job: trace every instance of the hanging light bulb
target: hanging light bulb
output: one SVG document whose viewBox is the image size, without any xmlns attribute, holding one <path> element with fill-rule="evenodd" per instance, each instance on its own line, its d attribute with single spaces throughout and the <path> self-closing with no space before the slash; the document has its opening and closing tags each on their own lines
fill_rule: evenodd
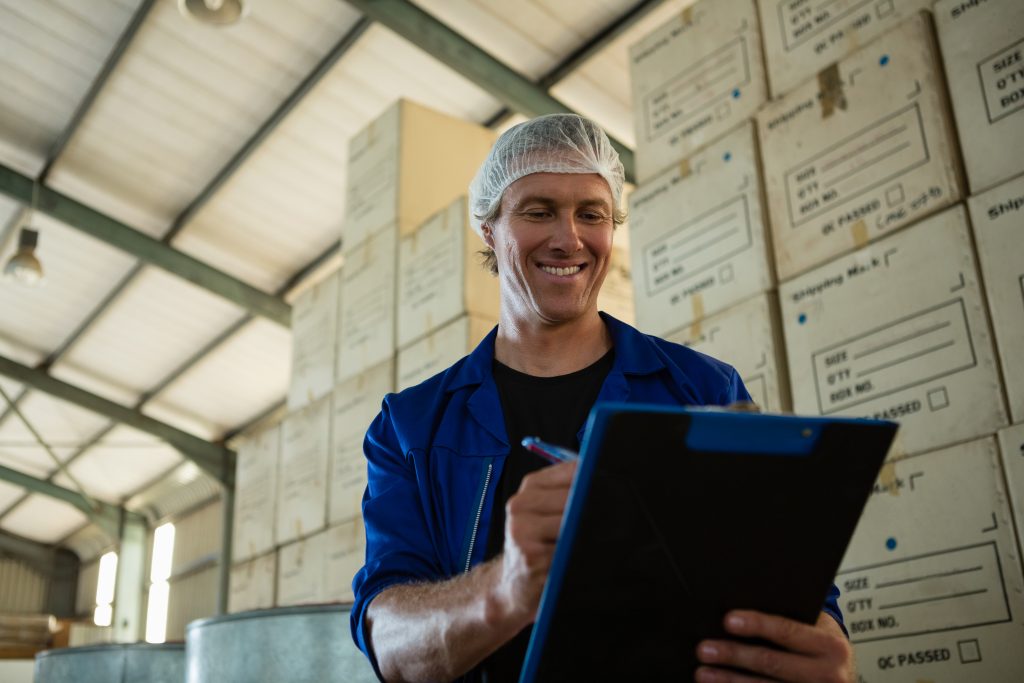
<svg viewBox="0 0 1024 683">
<path fill-rule="evenodd" d="M 43 276 L 43 270 L 40 262 L 35 254 L 35 249 L 38 243 L 38 232 L 30 228 L 22 228 L 19 235 L 19 242 L 17 251 L 8 261 L 4 268 L 4 276 L 29 286 L 36 284 Z"/>
<path fill-rule="evenodd" d="M 249 0 L 179 0 L 178 5 L 180 13 L 187 17 L 205 23 L 220 26 L 225 26 L 233 24 L 243 19 L 248 10 Z"/>
</svg>

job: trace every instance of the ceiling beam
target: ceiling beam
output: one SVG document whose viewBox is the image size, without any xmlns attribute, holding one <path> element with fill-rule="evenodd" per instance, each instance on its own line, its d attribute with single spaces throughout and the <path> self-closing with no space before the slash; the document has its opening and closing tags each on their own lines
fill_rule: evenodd
<svg viewBox="0 0 1024 683">
<path fill-rule="evenodd" d="M 139 411 L 126 407 L 57 379 L 42 370 L 30 368 L 0 355 L 0 374 L 83 408 L 157 437 L 175 447 L 207 473 L 228 486 L 233 485 L 235 453 L 229 449 L 207 441 L 143 414 Z"/>
<path fill-rule="evenodd" d="M 48 187 L 38 186 L 35 208 L 66 224 L 150 264 L 191 282 L 238 305 L 251 313 L 265 317 L 286 327 L 290 326 L 290 305 L 280 298 L 262 291 L 195 258 L 95 210 Z M 0 192 L 25 205 L 33 205 L 33 179 L 0 164 Z"/>
<path fill-rule="evenodd" d="M 572 112 L 571 108 L 553 96 L 547 91 L 479 47 L 424 10 L 407 0 L 344 0 L 367 16 L 385 26 L 445 64 L 474 83 L 510 108 L 530 117 L 553 113 Z M 633 151 L 613 138 L 609 139 L 619 153 L 628 181 L 634 177 Z"/>
<path fill-rule="evenodd" d="M 79 493 L 51 482 L 36 478 L 15 469 L 0 465 L 0 480 L 22 487 L 31 492 L 41 494 L 68 503 L 81 511 L 114 539 L 118 537 L 119 526 L 121 511 L 119 507 L 100 501 L 90 500 Z"/>
</svg>

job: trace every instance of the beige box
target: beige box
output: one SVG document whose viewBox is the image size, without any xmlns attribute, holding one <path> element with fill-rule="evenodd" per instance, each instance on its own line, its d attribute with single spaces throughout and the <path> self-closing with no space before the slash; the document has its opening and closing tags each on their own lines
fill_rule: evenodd
<svg viewBox="0 0 1024 683">
<path fill-rule="evenodd" d="M 330 601 L 349 602 L 355 601 L 352 589 L 352 580 L 365 561 L 365 531 L 361 518 L 356 518 L 327 530 L 327 546 L 325 586 L 326 600 Z"/>
<path fill-rule="evenodd" d="M 299 541 L 280 547 L 277 586 L 277 606 L 286 606 L 327 602 L 326 577 L 326 560 L 328 537 L 328 532 L 324 531 Z"/>
<path fill-rule="evenodd" d="M 751 117 L 768 98 L 757 11 L 753 0 L 702 0 L 674 17 L 631 47 L 629 53 L 635 123 L 637 181 L 643 183 L 671 165 L 675 164 Z"/>
<path fill-rule="evenodd" d="M 941 0 L 933 7 L 969 185 L 972 194 L 976 194 L 1024 171 L 1024 156 L 1020 152 L 1024 145 L 1024 3 L 1019 0 L 988 0 L 972 3 L 961 0 Z"/>
<path fill-rule="evenodd" d="M 665 336 L 667 340 L 682 344 L 732 365 L 740 375 L 754 402 L 765 412 L 781 412 L 790 410 L 791 406 L 786 370 L 782 328 L 776 294 L 772 292 L 758 295 L 718 314 L 706 318 Z"/>
<path fill-rule="evenodd" d="M 282 544 L 318 531 L 326 527 L 326 487 L 329 455 L 330 407 L 330 396 L 286 417 L 282 424 L 279 495 L 276 530 L 276 543 Z"/>
<path fill-rule="evenodd" d="M 472 351 L 493 328 L 497 321 L 483 319 L 473 316 L 463 316 L 398 352 L 396 385 L 398 392 L 415 385 L 441 372 Z"/>
<path fill-rule="evenodd" d="M 1007 424 L 999 377 L 964 207 L 959 205 L 912 227 L 818 268 L 779 287 L 794 409 L 797 413 L 872 417 L 895 420 L 901 423 L 892 454 L 917 453 L 988 434 Z"/>
<path fill-rule="evenodd" d="M 389 360 L 336 386 L 334 392 L 332 410 L 331 453 L 328 516 L 328 524 L 334 524 L 361 516 L 361 500 L 367 484 L 367 465 L 363 451 L 363 441 L 369 425 L 380 411 L 384 396 L 394 390 L 394 362 Z"/>
<path fill-rule="evenodd" d="M 291 378 L 287 400 L 289 411 L 297 410 L 327 395 L 334 384 L 334 367 L 336 355 L 336 334 L 338 309 L 339 275 L 335 273 L 306 291 L 295 300 L 292 306 L 292 357 Z"/>
<path fill-rule="evenodd" d="M 869 683 L 917 681 L 954 682 L 1008 682 L 1024 680 L 1024 657 L 1020 656 L 1024 626 L 1024 582 L 1009 515 L 995 440 L 990 437 L 888 463 L 883 469 L 850 544 L 836 580 L 841 592 L 840 601 L 853 646 L 860 680 Z"/>
<path fill-rule="evenodd" d="M 480 126 L 442 114 L 407 100 L 399 100 L 349 142 L 348 178 L 342 248 L 346 254 L 377 232 L 397 225 L 400 235 L 407 234 L 465 192 L 473 176 L 486 157 L 495 138 L 495 133 Z"/>
<path fill-rule="evenodd" d="M 779 98 L 830 65 L 842 59 L 873 39 L 892 29 L 902 20 L 921 10 L 930 8 L 934 0 L 758 0 L 764 33 L 765 58 L 772 97 Z"/>
<path fill-rule="evenodd" d="M 336 382 L 342 382 L 392 357 L 395 351 L 397 239 L 396 231 L 393 227 L 376 234 L 346 256 L 341 272 L 341 279 L 336 371 Z"/>
<path fill-rule="evenodd" d="M 760 175 L 752 124 L 747 123 L 697 154 L 639 187 L 630 196 L 630 250 L 635 299 L 637 327 L 648 334 L 663 335 L 773 287 L 762 203 Z"/>
<path fill-rule="evenodd" d="M 1024 554 L 1024 423 L 1020 423 L 999 431 L 998 436 L 1002 460 L 1010 502 L 1016 528 L 1020 552 Z"/>
<path fill-rule="evenodd" d="M 399 240 L 397 345 L 402 348 L 462 315 L 469 314 L 496 320 L 499 313 L 499 296 L 498 279 L 482 266 L 479 252 L 486 246 L 470 226 L 466 196 L 460 198 Z"/>
<path fill-rule="evenodd" d="M 629 254 L 623 248 L 613 247 L 608 270 L 597 300 L 598 309 L 623 322 L 634 325 L 635 319 L 634 287 L 631 275 Z"/>
<path fill-rule="evenodd" d="M 923 12 L 902 23 L 899 27 L 842 61 L 818 79 L 805 83 L 782 99 L 769 104 L 757 116 L 777 273 L 783 281 L 928 215 L 960 199 L 959 157 L 937 50 L 929 16 Z"/>
<path fill-rule="evenodd" d="M 1014 422 L 1024 421 L 1024 175 L 970 199 L 968 203 L 981 269 L 1001 363 L 1011 416 Z"/>
<path fill-rule="evenodd" d="M 281 445 L 281 425 L 276 425 L 244 439 L 238 449 L 235 478 L 235 505 L 232 544 L 232 558 L 236 563 L 270 551 L 275 545 L 275 514 L 278 492 L 278 474 Z"/>
<path fill-rule="evenodd" d="M 233 566 L 231 570 L 228 606 L 228 612 L 233 613 L 250 610 L 270 608 L 275 605 L 275 594 L 277 553 L 273 552 L 244 563 Z"/>
</svg>

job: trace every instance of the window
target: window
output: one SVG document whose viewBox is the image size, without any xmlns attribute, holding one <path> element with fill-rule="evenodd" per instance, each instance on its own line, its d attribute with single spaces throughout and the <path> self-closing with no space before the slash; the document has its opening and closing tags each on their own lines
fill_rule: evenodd
<svg viewBox="0 0 1024 683">
<path fill-rule="evenodd" d="M 163 643 L 166 638 L 166 630 L 169 595 L 168 579 L 170 575 L 173 555 L 175 528 L 173 524 L 167 523 L 155 529 L 154 536 L 146 626 L 146 641 L 150 643 Z"/>
<path fill-rule="evenodd" d="M 112 604 L 114 597 L 118 557 L 116 552 L 108 552 L 101 557 L 100 562 L 95 601 L 94 622 L 97 626 L 110 626 L 112 622 Z"/>
</svg>

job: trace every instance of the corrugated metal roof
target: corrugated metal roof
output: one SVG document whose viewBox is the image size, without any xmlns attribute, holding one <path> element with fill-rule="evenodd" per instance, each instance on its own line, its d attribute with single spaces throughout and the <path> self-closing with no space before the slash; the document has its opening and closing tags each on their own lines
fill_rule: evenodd
<svg viewBox="0 0 1024 683">
<path fill-rule="evenodd" d="M 86 523 L 87 519 L 83 513 L 69 504 L 37 494 L 33 494 L 28 497 L 0 520 L 0 528 L 11 533 L 44 543 L 56 543 Z"/>
</svg>

